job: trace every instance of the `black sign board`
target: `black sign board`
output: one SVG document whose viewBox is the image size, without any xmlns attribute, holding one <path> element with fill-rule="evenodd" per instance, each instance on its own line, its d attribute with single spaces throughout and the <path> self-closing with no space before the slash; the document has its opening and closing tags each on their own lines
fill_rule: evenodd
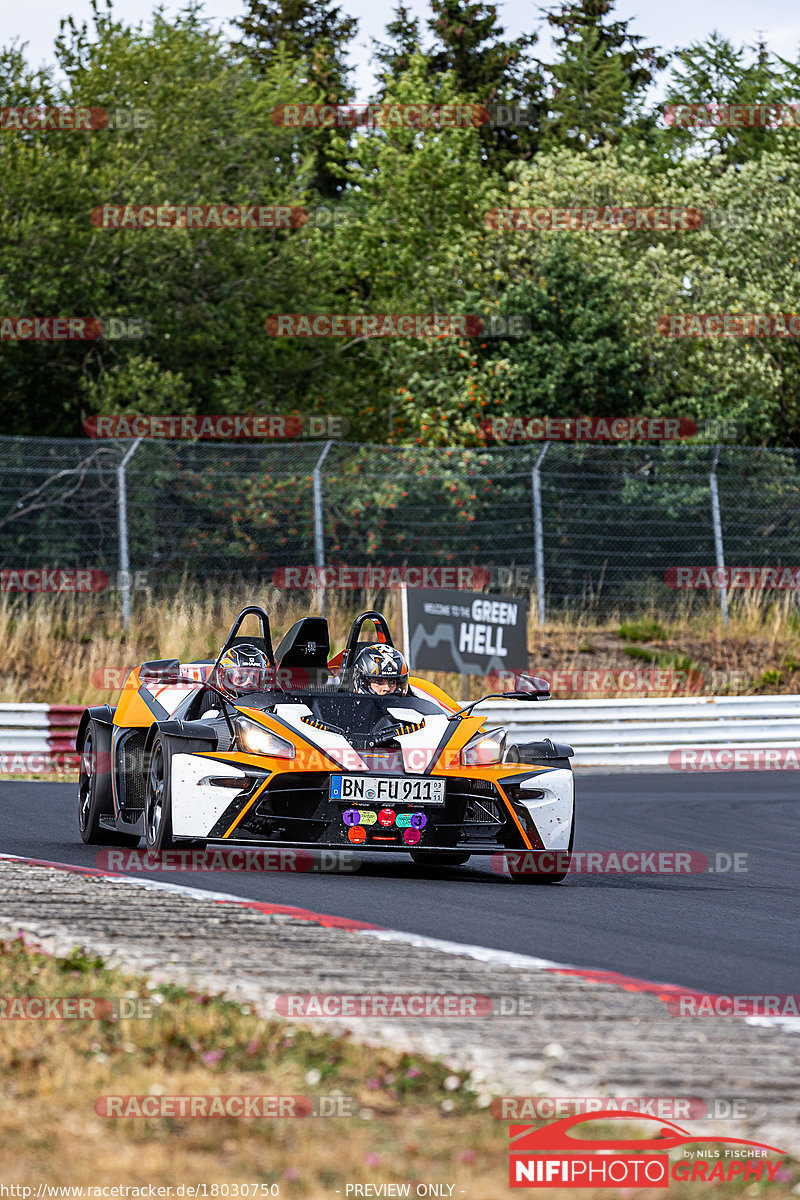
<svg viewBox="0 0 800 1200">
<path fill-rule="evenodd" d="M 471 593 L 459 590 L 424 590 L 409 587 L 407 593 L 410 663 L 412 670 L 431 670 L 457 672 L 464 675 L 487 674 L 492 671 L 526 671 L 528 667 L 527 626 L 527 600 L 520 597 Z"/>
</svg>

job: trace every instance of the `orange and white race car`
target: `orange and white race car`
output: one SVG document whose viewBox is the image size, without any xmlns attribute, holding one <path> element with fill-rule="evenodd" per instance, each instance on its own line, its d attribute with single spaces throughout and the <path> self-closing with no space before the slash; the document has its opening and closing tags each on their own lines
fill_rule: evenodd
<svg viewBox="0 0 800 1200">
<path fill-rule="evenodd" d="M 354 667 L 365 649 L 391 661 L 393 642 L 384 615 L 370 610 L 356 617 L 343 651 L 332 659 L 326 618 L 311 615 L 296 622 L 273 652 L 268 615 L 258 606 L 248 606 L 238 615 L 216 659 L 183 664 L 176 659 L 144 663 L 129 674 L 117 703 L 86 709 L 75 741 L 81 760 L 78 787 L 79 831 L 84 842 L 135 846 L 143 836 L 150 851 L 213 842 L 305 848 L 409 853 L 418 863 L 462 865 L 472 855 L 505 854 L 511 876 L 521 882 L 559 882 L 566 875 L 574 832 L 574 780 L 569 761 L 573 749 L 548 740 L 512 745 L 505 729 L 484 727 L 484 718 L 473 711 L 481 700 L 463 708 L 432 683 L 411 674 L 402 690 L 379 695 L 354 688 Z M 547 682 L 521 674 L 505 697 L 527 702 L 550 698 Z M 254 620 L 259 632 L 245 635 L 241 627 Z M 540 857 L 556 865 L 540 871 Z M 364 625 L 374 628 L 371 639 L 364 638 Z"/>
</svg>

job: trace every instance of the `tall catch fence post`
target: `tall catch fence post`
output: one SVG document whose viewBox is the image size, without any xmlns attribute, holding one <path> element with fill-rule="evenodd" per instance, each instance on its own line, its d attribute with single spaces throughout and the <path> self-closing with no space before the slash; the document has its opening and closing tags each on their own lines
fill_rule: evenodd
<svg viewBox="0 0 800 1200">
<path fill-rule="evenodd" d="M 319 571 L 325 567 L 324 535 L 321 468 L 334 442 L 330 439 L 326 443 L 313 471 L 312 477 L 313 483 L 313 501 L 315 564 Z M 320 614 L 325 615 L 325 586 L 320 580 Z"/>
<path fill-rule="evenodd" d="M 717 469 L 721 448 L 718 444 L 715 451 L 709 482 L 710 486 L 716 562 L 717 567 L 720 572 L 720 577 L 724 582 L 724 576 L 725 564 L 717 476 Z M 720 602 L 723 624 L 727 626 L 729 621 L 727 592 L 727 588 L 723 582 L 720 586 Z"/>
<path fill-rule="evenodd" d="M 545 621 L 544 555 L 543 550 L 543 534 L 540 473 L 541 465 L 549 448 L 549 442 L 545 442 L 539 454 L 532 471 L 533 515 L 537 602 L 538 623 L 541 627 Z"/>
<path fill-rule="evenodd" d="M 120 585 L 122 625 L 125 630 L 129 629 L 131 616 L 131 589 L 127 514 L 126 468 L 142 441 L 142 437 L 137 437 L 123 457 L 117 469 L 118 504 L 119 581 Z"/>
</svg>

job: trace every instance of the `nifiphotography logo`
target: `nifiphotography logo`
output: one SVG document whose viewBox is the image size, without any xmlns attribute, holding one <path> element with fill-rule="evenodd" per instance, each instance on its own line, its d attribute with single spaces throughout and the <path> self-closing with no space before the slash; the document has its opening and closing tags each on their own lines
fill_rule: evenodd
<svg viewBox="0 0 800 1200">
<path fill-rule="evenodd" d="M 540 1128 L 528 1125 L 510 1125 L 510 1187 L 555 1188 L 668 1187 L 671 1181 L 681 1183 L 689 1181 L 758 1183 L 772 1181 L 782 1164 L 785 1152 L 766 1144 L 733 1138 L 697 1137 L 671 1122 L 658 1121 L 655 1136 L 594 1139 L 578 1128 L 593 1123 L 630 1125 L 642 1120 L 653 1126 L 653 1118 L 647 1115 L 608 1110 L 566 1117 Z M 677 1150 L 683 1153 L 670 1162 L 669 1152 Z M 768 1153 L 782 1156 L 779 1161 L 768 1160 Z"/>
</svg>

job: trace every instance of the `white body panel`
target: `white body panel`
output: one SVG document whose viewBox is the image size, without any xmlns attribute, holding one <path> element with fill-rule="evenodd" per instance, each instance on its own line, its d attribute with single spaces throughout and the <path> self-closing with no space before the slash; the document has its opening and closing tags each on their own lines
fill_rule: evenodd
<svg viewBox="0 0 800 1200">
<path fill-rule="evenodd" d="M 574 779 L 571 771 L 562 767 L 537 773 L 521 784 L 523 795 L 519 800 L 526 808 L 540 833 L 545 848 L 549 850 L 564 850 L 568 848 L 574 813 Z M 545 792 L 543 798 L 532 795 L 529 800 L 524 797 L 524 790 Z"/>
<path fill-rule="evenodd" d="M 243 790 L 246 785 L 246 776 L 244 772 L 232 764 L 176 752 L 171 759 L 172 781 L 172 819 L 174 835 L 180 837 L 207 837 L 221 815 L 231 803 L 237 793 L 231 788 L 199 783 L 207 776 L 241 777 Z"/>
</svg>

